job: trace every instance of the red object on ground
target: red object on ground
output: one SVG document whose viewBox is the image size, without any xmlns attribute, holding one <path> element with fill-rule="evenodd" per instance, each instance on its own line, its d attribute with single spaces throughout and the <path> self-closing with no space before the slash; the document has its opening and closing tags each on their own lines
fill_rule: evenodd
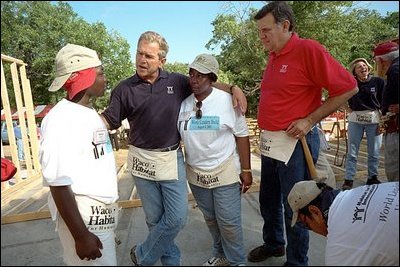
<svg viewBox="0 0 400 267">
<path fill-rule="evenodd" d="M 1 182 L 7 181 L 11 179 L 15 174 L 17 170 L 17 169 L 13 163 L 9 160 L 5 158 L 1 158 Z"/>
</svg>

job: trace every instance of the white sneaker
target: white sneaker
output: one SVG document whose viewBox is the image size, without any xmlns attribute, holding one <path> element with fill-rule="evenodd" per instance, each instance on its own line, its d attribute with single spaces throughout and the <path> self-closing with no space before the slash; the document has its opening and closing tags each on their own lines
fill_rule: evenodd
<svg viewBox="0 0 400 267">
<path fill-rule="evenodd" d="M 230 264 L 228 260 L 224 257 L 213 257 L 208 260 L 208 261 L 203 264 L 203 266 L 230 266 Z"/>
</svg>

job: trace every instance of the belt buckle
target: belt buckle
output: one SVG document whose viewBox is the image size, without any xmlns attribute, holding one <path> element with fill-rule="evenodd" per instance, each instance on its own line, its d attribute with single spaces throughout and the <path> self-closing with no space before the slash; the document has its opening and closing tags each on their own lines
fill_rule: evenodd
<svg viewBox="0 0 400 267">
<path fill-rule="evenodd" d="M 157 150 L 154 151 L 157 151 L 162 152 L 166 152 L 170 151 L 175 150 L 179 147 L 180 144 L 178 143 L 176 144 L 175 144 L 171 146 Z"/>
<path fill-rule="evenodd" d="M 166 147 L 168 148 L 161 149 L 160 152 L 167 152 L 171 150 L 170 147 Z"/>
</svg>

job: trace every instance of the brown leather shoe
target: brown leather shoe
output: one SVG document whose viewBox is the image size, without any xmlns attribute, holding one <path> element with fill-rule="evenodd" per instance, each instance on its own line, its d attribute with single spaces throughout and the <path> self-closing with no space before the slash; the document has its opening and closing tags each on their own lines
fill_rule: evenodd
<svg viewBox="0 0 400 267">
<path fill-rule="evenodd" d="M 366 185 L 379 184 L 381 183 L 381 180 L 380 182 L 375 174 L 374 176 L 373 176 L 369 179 L 367 179 Z"/>
<path fill-rule="evenodd" d="M 342 187 L 343 192 L 344 190 L 348 190 L 353 188 L 353 180 L 347 180 L 345 179 L 343 184 Z"/>
<path fill-rule="evenodd" d="M 260 262 L 265 260 L 271 257 L 280 257 L 285 255 L 285 249 L 284 247 L 280 247 L 276 249 L 272 250 L 268 249 L 265 245 L 260 245 L 262 246 L 257 247 L 251 251 L 250 252 L 248 255 L 248 261 L 253 262 Z"/>
<path fill-rule="evenodd" d="M 140 266 L 140 264 L 138 264 L 137 257 L 136 258 L 136 253 L 135 253 L 137 245 L 134 245 L 131 250 L 130 252 L 130 256 L 133 264 L 133 266 Z"/>
</svg>

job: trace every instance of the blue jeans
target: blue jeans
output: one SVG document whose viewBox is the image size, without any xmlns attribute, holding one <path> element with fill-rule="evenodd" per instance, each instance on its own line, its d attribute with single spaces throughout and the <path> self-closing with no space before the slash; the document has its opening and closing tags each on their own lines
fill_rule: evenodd
<svg viewBox="0 0 400 267">
<path fill-rule="evenodd" d="M 139 264 L 146 266 L 154 265 L 160 258 L 162 265 L 173 266 L 179 266 L 181 263 L 181 253 L 174 241 L 180 230 L 184 227 L 187 218 L 188 200 L 187 182 L 186 177 L 185 167 L 182 150 L 179 148 L 177 157 L 178 165 L 178 180 L 157 182 L 137 177 L 135 179 L 137 190 L 141 200 L 146 218 L 146 222 L 149 230 L 149 234 L 144 242 L 137 245 L 136 254 Z"/>
<path fill-rule="evenodd" d="M 24 153 L 23 140 L 18 138 L 17 137 L 16 142 L 17 146 L 18 158 L 20 161 L 24 160 Z"/>
<path fill-rule="evenodd" d="M 241 201 L 240 184 L 238 183 L 228 185 L 219 187 L 212 189 L 203 188 L 190 184 L 193 195 L 199 207 L 203 214 L 205 220 L 213 239 L 213 256 L 218 257 L 226 257 L 232 267 L 241 264 L 245 264 L 246 260 L 243 239 L 241 212 Z"/>
<path fill-rule="evenodd" d="M 275 250 L 285 245 L 284 233 L 283 212 L 284 210 L 284 216 L 287 241 L 286 253 L 287 261 L 286 263 L 292 265 L 299 265 L 308 266 L 308 260 L 307 254 L 309 246 L 309 231 L 300 224 L 296 224 L 291 228 L 291 221 L 293 213 L 287 201 L 287 197 L 294 184 L 300 181 L 306 180 L 310 180 L 310 178 L 302 147 L 300 140 L 296 145 L 295 149 L 287 165 L 280 161 L 264 156 L 261 159 L 261 178 L 259 198 L 261 214 L 264 220 L 263 233 L 263 239 L 268 250 Z M 320 142 L 317 129 L 315 126 L 306 137 L 314 163 L 317 161 L 320 147 Z"/>
<path fill-rule="evenodd" d="M 366 132 L 367 140 L 368 166 L 368 180 L 373 176 L 378 176 L 378 170 L 380 151 L 382 143 L 382 134 L 377 135 L 378 124 L 362 124 L 353 122 L 349 122 L 348 129 L 348 152 L 346 162 L 345 180 L 353 180 L 355 175 L 357 171 L 357 162 L 360 145 L 365 131 Z"/>
<path fill-rule="evenodd" d="M 389 182 L 398 181 L 399 181 L 399 134 L 398 132 L 394 132 L 392 133 L 387 133 L 384 135 L 384 139 L 385 171 L 387 178 Z"/>
</svg>

